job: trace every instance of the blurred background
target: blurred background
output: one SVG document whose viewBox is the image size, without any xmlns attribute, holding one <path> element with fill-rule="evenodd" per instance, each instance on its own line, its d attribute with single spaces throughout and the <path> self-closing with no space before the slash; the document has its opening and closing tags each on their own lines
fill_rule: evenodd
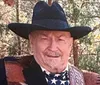
<svg viewBox="0 0 100 85">
<path fill-rule="evenodd" d="M 54 0 L 52 1 L 56 1 L 63 7 L 66 14 L 68 21 L 71 25 L 72 26 L 89 26 L 92 28 L 92 32 L 88 35 L 78 40 L 75 40 L 73 43 L 73 47 L 70 59 L 68 60 L 76 66 L 81 69 L 83 69 L 100 73 L 100 0 Z M 31 23 L 31 19 L 34 5 L 39 1 L 46 1 L 48 4 L 50 0 L 0 0 L 0 58 L 6 57 L 9 56 L 20 57 L 20 55 L 22 56 L 29 55 L 30 53 L 28 40 L 26 40 L 16 35 L 7 28 L 7 26 L 8 24 L 13 22 L 26 23 Z"/>
</svg>

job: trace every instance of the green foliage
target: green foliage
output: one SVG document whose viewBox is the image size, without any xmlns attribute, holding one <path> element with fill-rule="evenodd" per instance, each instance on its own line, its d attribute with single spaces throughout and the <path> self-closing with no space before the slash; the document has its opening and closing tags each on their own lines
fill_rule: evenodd
<svg viewBox="0 0 100 85">
<path fill-rule="evenodd" d="M 8 49 L 8 55 L 17 55 L 17 47 L 16 49 L 17 43 L 13 43 L 12 45 L 9 45 L 7 49 Z"/>
<path fill-rule="evenodd" d="M 100 74 L 100 55 L 98 55 L 98 53 L 97 54 L 92 54 L 92 53 L 91 54 L 86 54 L 87 55 L 83 54 L 81 56 L 79 56 L 79 61 L 80 63 L 79 63 L 79 68 L 81 68 L 81 69 L 85 69 L 85 70 L 93 71 L 93 72 L 96 72 Z M 99 50 L 100 51 L 100 50 Z M 100 54 L 100 53 L 99 54 Z"/>
<path fill-rule="evenodd" d="M 96 37 L 93 37 L 95 35 L 92 35 L 92 37 L 91 36 L 89 40 L 87 40 L 88 38 L 85 38 L 84 40 L 84 38 L 80 40 L 81 42 L 80 46 L 80 50 L 79 55 L 80 55 L 78 59 L 79 63 L 79 68 L 92 71 L 99 73 L 100 73 L 100 41 L 95 41 L 98 40 L 94 38 Z"/>
</svg>

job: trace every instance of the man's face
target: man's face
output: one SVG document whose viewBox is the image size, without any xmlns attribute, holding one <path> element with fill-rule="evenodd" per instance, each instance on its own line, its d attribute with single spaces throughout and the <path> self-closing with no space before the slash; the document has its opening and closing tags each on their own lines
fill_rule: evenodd
<svg viewBox="0 0 100 85">
<path fill-rule="evenodd" d="M 68 63 L 69 55 L 70 57 L 70 52 L 72 47 L 73 39 L 70 34 L 70 32 L 58 31 L 34 31 L 36 32 L 32 32 L 29 36 L 30 43 L 31 49 L 33 53 L 35 59 L 38 64 L 47 70 L 53 73 L 58 73 L 64 70 L 66 67 Z"/>
</svg>

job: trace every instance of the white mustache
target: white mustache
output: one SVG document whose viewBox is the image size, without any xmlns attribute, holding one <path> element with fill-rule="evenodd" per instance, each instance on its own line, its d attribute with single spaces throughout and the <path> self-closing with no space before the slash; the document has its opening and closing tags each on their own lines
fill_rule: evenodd
<svg viewBox="0 0 100 85">
<path fill-rule="evenodd" d="M 45 54 L 49 56 L 61 56 L 61 54 L 57 52 L 46 52 Z"/>
</svg>

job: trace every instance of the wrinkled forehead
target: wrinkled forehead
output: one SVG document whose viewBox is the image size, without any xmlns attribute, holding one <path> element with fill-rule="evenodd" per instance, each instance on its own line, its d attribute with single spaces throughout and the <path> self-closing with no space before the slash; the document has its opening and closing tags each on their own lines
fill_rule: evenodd
<svg viewBox="0 0 100 85">
<path fill-rule="evenodd" d="M 71 37 L 71 33 L 67 31 L 52 31 L 48 30 L 50 31 L 46 30 L 36 30 L 38 31 L 34 31 L 30 33 L 30 34 L 34 36 L 35 35 L 36 36 L 41 35 L 48 36 L 52 35 L 57 36 L 62 36 Z"/>
</svg>

